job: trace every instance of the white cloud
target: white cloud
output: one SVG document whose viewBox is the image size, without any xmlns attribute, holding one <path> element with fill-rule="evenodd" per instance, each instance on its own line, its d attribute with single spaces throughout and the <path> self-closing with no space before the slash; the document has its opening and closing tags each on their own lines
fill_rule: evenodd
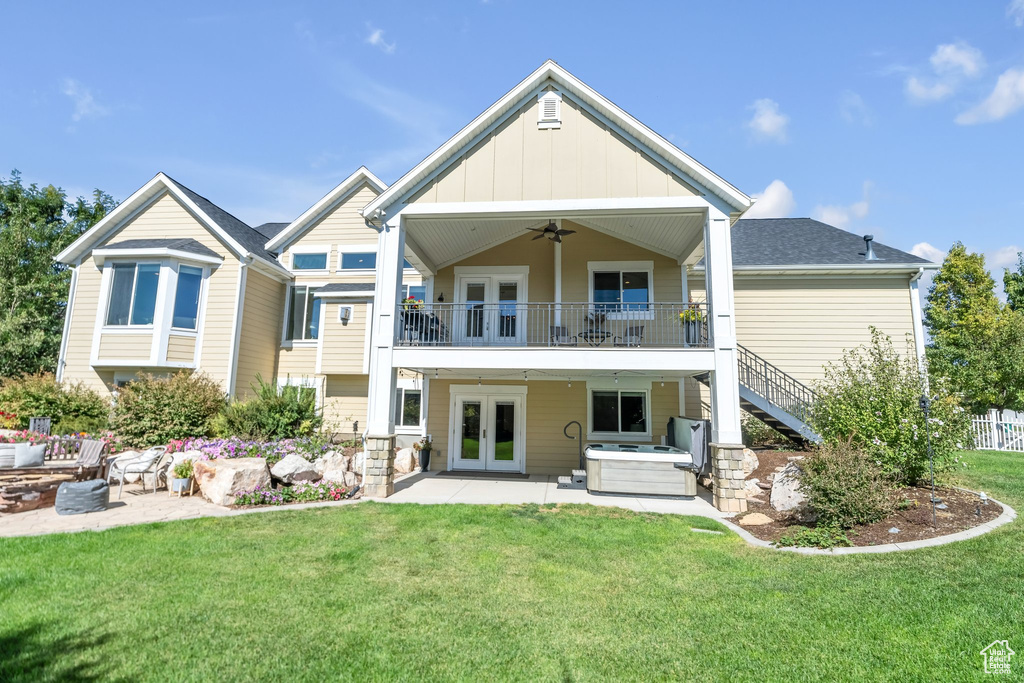
<svg viewBox="0 0 1024 683">
<path fill-rule="evenodd" d="M 749 107 L 754 110 L 754 115 L 747 125 L 754 133 L 756 138 L 767 141 L 786 142 L 787 138 L 787 126 L 790 118 L 780 112 L 778 103 L 768 98 L 763 98 L 756 101 Z"/>
<path fill-rule="evenodd" d="M 870 203 L 869 194 L 871 187 L 870 181 L 864 181 L 862 188 L 862 199 L 849 205 L 818 205 L 811 214 L 814 218 L 824 223 L 846 230 L 852 221 L 865 218 L 868 214 L 870 209 Z"/>
<path fill-rule="evenodd" d="M 744 214 L 744 218 L 770 218 L 789 217 L 797 205 L 792 192 L 783 181 L 776 179 L 771 182 L 762 193 L 751 195 L 758 201 Z"/>
<path fill-rule="evenodd" d="M 1016 27 L 1024 27 L 1024 0 L 1012 0 L 1006 11 L 1007 16 L 1012 19 Z"/>
<path fill-rule="evenodd" d="M 389 43 L 383 37 L 384 31 L 381 29 L 368 26 L 370 33 L 366 39 L 367 43 L 376 47 L 377 47 L 387 54 L 394 54 L 396 47 L 396 42 L 393 41 Z"/>
<path fill-rule="evenodd" d="M 1010 68 L 1000 76 L 991 94 L 983 101 L 967 111 L 962 113 L 955 118 L 956 123 L 963 125 L 971 125 L 1001 120 L 1024 107 L 1024 69 L 1016 68 Z"/>
<path fill-rule="evenodd" d="M 872 124 L 874 119 L 871 111 L 865 103 L 862 97 L 858 93 L 848 90 L 844 90 L 840 95 L 839 105 L 842 118 L 848 123 L 868 126 Z"/>
<path fill-rule="evenodd" d="M 985 253 L 986 264 L 993 270 L 1001 269 L 1014 268 L 1018 262 L 1018 254 L 1024 251 L 1024 247 L 1010 245 L 993 250 Z"/>
<path fill-rule="evenodd" d="M 946 252 L 927 242 L 921 242 L 914 245 L 910 251 L 911 254 L 935 263 L 941 263 L 945 257 Z"/>
<path fill-rule="evenodd" d="M 74 105 L 74 111 L 72 115 L 72 120 L 77 122 L 87 118 L 93 118 L 105 116 L 110 113 L 110 108 L 97 102 L 90 89 L 73 79 L 68 78 L 63 82 L 62 93 L 70 98 Z"/>
<path fill-rule="evenodd" d="M 963 41 L 938 45 L 929 60 L 933 73 L 933 77 L 923 77 L 916 75 L 910 75 L 905 82 L 905 92 L 911 100 L 920 103 L 928 103 L 942 100 L 953 94 L 964 80 L 978 77 L 985 68 L 985 60 L 980 50 Z"/>
</svg>

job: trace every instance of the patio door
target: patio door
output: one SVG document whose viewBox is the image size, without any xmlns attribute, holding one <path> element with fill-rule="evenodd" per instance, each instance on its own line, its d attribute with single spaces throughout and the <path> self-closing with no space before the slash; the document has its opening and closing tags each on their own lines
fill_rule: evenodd
<svg viewBox="0 0 1024 683">
<path fill-rule="evenodd" d="M 451 421 L 452 469 L 523 472 L 525 459 L 525 395 L 509 394 L 461 393 L 453 396 Z"/>
<path fill-rule="evenodd" d="M 512 346 L 525 344 L 525 273 L 504 275 L 458 275 L 458 298 L 455 318 L 456 338 L 462 345 L 477 346 Z"/>
</svg>

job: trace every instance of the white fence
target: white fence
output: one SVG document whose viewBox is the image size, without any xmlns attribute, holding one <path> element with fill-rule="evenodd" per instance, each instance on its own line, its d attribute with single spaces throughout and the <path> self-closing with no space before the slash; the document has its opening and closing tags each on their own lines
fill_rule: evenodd
<svg viewBox="0 0 1024 683">
<path fill-rule="evenodd" d="M 972 418 L 973 435 L 976 449 L 983 450 L 993 450 L 1017 452 L 1024 453 L 1024 421 L 1001 420 L 994 411 L 985 416 L 976 416 Z"/>
</svg>

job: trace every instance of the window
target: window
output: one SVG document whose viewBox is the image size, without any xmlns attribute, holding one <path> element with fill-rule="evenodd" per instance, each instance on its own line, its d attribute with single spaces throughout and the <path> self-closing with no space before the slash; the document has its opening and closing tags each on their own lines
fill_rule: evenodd
<svg viewBox="0 0 1024 683">
<path fill-rule="evenodd" d="M 201 286 L 203 273 L 202 269 L 188 266 L 179 266 L 172 321 L 172 327 L 181 329 L 192 330 L 197 329 L 197 323 Z"/>
<path fill-rule="evenodd" d="M 289 292 L 289 310 L 287 322 L 286 339 L 291 341 L 300 340 L 314 340 L 318 339 L 321 299 L 313 297 L 313 288 L 305 286 L 291 286 Z"/>
<path fill-rule="evenodd" d="M 403 300 L 411 297 L 422 302 L 426 300 L 426 287 L 423 285 L 403 285 L 402 288 Z"/>
<path fill-rule="evenodd" d="M 592 275 L 593 285 L 593 300 L 597 309 L 607 311 L 646 311 L 649 307 L 651 290 L 650 285 L 651 273 L 644 271 L 594 271 Z"/>
<path fill-rule="evenodd" d="M 376 252 L 352 252 L 341 254 L 341 270 L 362 270 L 375 269 L 376 265 Z"/>
<path fill-rule="evenodd" d="M 597 433 L 628 434 L 648 434 L 647 405 L 647 393 L 643 391 L 593 390 L 591 394 L 591 408 L 592 432 Z"/>
<path fill-rule="evenodd" d="M 416 389 L 406 389 L 399 387 L 396 392 L 395 415 L 395 423 L 396 427 L 419 427 L 421 419 L 421 402 L 422 395 L 420 390 Z"/>
<path fill-rule="evenodd" d="M 292 253 L 292 270 L 327 270 L 327 253 Z"/>
<path fill-rule="evenodd" d="M 110 326 L 141 325 L 152 325 L 154 321 L 155 308 L 160 271 L 159 264 L 113 264 L 106 324 Z"/>
</svg>

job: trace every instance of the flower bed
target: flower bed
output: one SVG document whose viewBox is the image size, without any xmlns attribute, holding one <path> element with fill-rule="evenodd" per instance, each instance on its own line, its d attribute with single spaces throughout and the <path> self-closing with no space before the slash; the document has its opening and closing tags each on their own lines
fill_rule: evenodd
<svg viewBox="0 0 1024 683">
<path fill-rule="evenodd" d="M 333 482 L 321 482 L 312 483 L 300 483 L 292 486 L 279 488 L 257 487 L 251 490 L 235 492 L 235 506 L 245 506 L 283 505 L 290 503 L 296 503 L 339 500 L 349 497 L 352 488 Z"/>
<path fill-rule="evenodd" d="M 172 441 L 167 448 L 170 453 L 196 450 L 202 454 L 201 459 L 207 460 L 223 458 L 234 458 L 249 457 L 264 458 L 271 467 L 287 455 L 296 454 L 308 460 L 312 461 L 331 450 L 332 446 L 321 439 L 309 437 L 268 442 L 246 441 L 236 437 L 218 439 L 198 438 Z"/>
</svg>

